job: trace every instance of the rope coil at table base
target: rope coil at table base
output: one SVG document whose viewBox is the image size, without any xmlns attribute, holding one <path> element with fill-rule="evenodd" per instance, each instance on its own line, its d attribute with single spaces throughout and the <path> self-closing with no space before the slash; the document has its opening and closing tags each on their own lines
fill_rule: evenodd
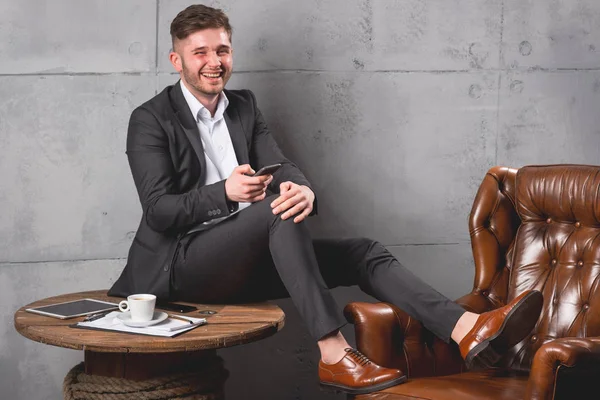
<svg viewBox="0 0 600 400">
<path fill-rule="evenodd" d="M 66 376 L 63 383 L 63 390 L 64 400 L 169 400 L 173 399 L 196 400 L 224 400 L 223 385 L 229 373 L 223 368 L 198 369 L 194 371 L 167 375 L 142 381 L 135 381 L 126 379 L 85 374 L 84 369 L 84 363 L 80 363 L 72 368 Z"/>
</svg>

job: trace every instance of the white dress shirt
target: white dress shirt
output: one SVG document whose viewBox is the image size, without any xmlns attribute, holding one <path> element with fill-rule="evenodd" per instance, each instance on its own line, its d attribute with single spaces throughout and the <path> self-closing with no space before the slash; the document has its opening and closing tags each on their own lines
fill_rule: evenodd
<svg viewBox="0 0 600 400">
<path fill-rule="evenodd" d="M 206 163 L 206 170 L 205 181 L 201 184 L 206 185 L 215 183 L 228 178 L 236 167 L 239 165 L 227 126 L 224 117 L 224 113 L 229 103 L 228 99 L 222 91 L 220 95 L 214 116 L 211 115 L 210 111 L 203 106 L 189 90 L 184 83 L 180 81 L 182 92 L 192 114 L 196 120 L 204 150 L 204 154 Z M 225 217 L 213 219 L 204 223 L 204 225 L 211 225 L 222 221 Z M 240 202 L 238 212 L 249 206 L 251 203 Z"/>
</svg>

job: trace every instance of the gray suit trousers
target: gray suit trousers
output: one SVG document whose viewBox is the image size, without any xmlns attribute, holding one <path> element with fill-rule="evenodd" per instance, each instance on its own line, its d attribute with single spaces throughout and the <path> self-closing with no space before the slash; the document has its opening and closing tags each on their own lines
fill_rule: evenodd
<svg viewBox="0 0 600 400">
<path fill-rule="evenodd" d="M 294 223 L 292 217 L 285 221 L 273 214 L 270 204 L 277 196 L 272 196 L 251 206 L 208 230 L 187 235 L 180 241 L 172 271 L 171 292 L 176 300 L 206 303 L 243 303 L 290 297 L 316 341 L 346 324 L 341 310 L 328 290 L 333 287 L 358 285 L 364 292 L 380 300 L 396 305 L 421 322 L 442 340 L 449 341 L 451 332 L 464 310 L 461 306 L 445 297 L 403 267 L 383 245 L 370 239 L 361 238 L 312 240 L 306 223 Z"/>
</svg>

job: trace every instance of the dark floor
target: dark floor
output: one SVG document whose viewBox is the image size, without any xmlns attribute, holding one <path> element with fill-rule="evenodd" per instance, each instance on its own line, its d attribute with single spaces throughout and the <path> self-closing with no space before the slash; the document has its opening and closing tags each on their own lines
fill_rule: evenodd
<svg viewBox="0 0 600 400">
<path fill-rule="evenodd" d="M 346 395 L 322 390 L 318 383 L 318 367 L 319 356 L 318 347 L 309 335 L 290 299 L 276 301 L 286 314 L 285 327 L 272 337 L 253 343 L 221 350 L 217 353 L 225 360 L 225 366 L 230 373 L 225 389 L 226 400 L 346 400 Z M 341 309 L 350 301 L 365 301 L 374 302 L 375 300 L 365 295 L 356 288 L 342 288 L 332 291 Z M 351 345 L 355 345 L 353 327 L 349 324 L 341 330 Z"/>
</svg>

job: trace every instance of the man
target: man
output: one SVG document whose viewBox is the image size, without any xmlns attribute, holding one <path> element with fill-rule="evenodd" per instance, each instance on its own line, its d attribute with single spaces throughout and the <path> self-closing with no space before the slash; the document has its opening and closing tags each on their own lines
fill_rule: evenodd
<svg viewBox="0 0 600 400">
<path fill-rule="evenodd" d="M 135 110 L 131 116 L 127 140 L 127 156 L 143 210 L 143 215 L 122 274 L 108 293 L 123 296 L 135 293 L 155 293 L 158 297 L 207 303 L 243 302 L 290 296 L 320 349 L 319 377 L 321 384 L 355 394 L 372 392 L 403 382 L 406 378 L 400 370 L 380 367 L 349 346 L 339 330 L 345 322 L 327 287 L 357 285 L 374 297 L 397 305 L 419 320 L 441 339 L 457 341 L 468 366 L 493 365 L 503 352 L 524 338 L 531 330 L 541 311 L 541 293 L 526 291 L 502 309 L 479 315 L 468 312 L 412 275 L 380 244 L 368 239 L 312 240 L 303 220 L 316 210 L 314 191 L 297 166 L 285 158 L 270 134 L 252 93 L 247 90 L 224 90 L 233 68 L 232 30 L 226 15 L 221 10 L 195 4 L 180 12 L 170 25 L 173 44 L 170 60 L 181 80 Z M 256 177 L 251 176 L 258 168 L 277 163 L 283 165 L 275 174 Z"/>
</svg>

